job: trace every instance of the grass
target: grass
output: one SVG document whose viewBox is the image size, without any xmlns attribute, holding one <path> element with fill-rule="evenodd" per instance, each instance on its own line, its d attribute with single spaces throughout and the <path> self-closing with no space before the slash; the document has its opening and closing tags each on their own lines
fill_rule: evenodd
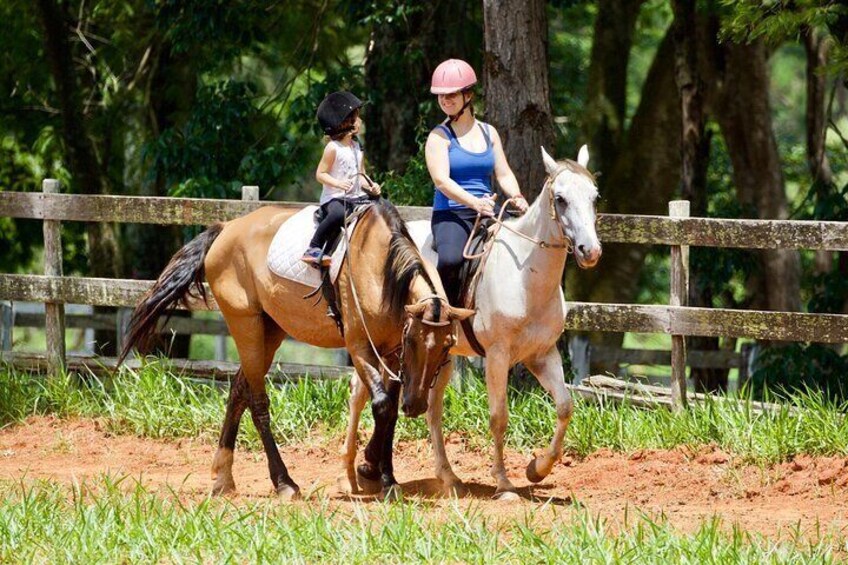
<svg viewBox="0 0 848 565">
<path fill-rule="evenodd" d="M 671 448 L 679 445 L 696 446 L 712 443 L 750 463 L 769 464 L 786 460 L 800 453 L 815 455 L 848 455 L 848 420 L 843 415 L 845 407 L 827 402 L 821 394 L 809 393 L 796 396 L 780 410 L 756 415 L 748 402 L 710 402 L 677 414 L 664 410 L 645 410 L 626 405 L 594 405 L 576 399 L 575 413 L 566 438 L 566 450 L 582 456 L 604 447 L 626 452 L 647 448 Z M 155 362 L 138 371 L 124 370 L 116 379 L 79 381 L 74 377 L 36 379 L 0 368 L 0 426 L 20 421 L 31 414 L 50 414 L 100 418 L 113 433 L 159 438 L 193 437 L 213 441 L 217 438 L 223 418 L 227 390 L 178 378 L 163 363 Z M 338 437 L 347 422 L 347 382 L 303 380 L 270 390 L 272 422 L 278 443 L 287 444 L 328 436 Z M 523 391 L 511 389 L 509 395 L 510 413 L 507 440 L 512 447 L 527 449 L 546 445 L 554 429 L 555 411 L 549 396 L 541 390 Z M 486 447 L 490 445 L 485 383 L 476 375 L 461 392 L 450 386 L 446 393 L 444 423 L 445 431 L 463 434 L 473 446 Z M 399 419 L 398 438 L 426 438 L 428 434 L 424 419 Z M 249 418 L 243 418 L 240 442 L 258 450 L 261 444 Z M 366 409 L 364 421 L 370 425 L 370 412 Z"/>
<path fill-rule="evenodd" d="M 796 532 L 775 541 L 729 527 L 716 518 L 693 524 L 691 533 L 678 531 L 662 516 L 628 512 L 624 524 L 607 522 L 577 504 L 562 508 L 546 504 L 525 506 L 523 515 L 486 512 L 477 504 L 409 500 L 398 504 L 366 503 L 339 505 L 319 492 L 300 504 L 284 505 L 273 499 L 228 501 L 171 491 L 151 491 L 127 477 L 103 476 L 72 486 L 24 477 L 0 482 L 0 563 L 15 562 L 404 562 L 499 562 L 778 563 L 837 562 L 848 548 L 844 534 Z M 627 406 L 595 406 L 578 400 L 566 447 L 579 455 L 604 447 L 621 450 L 713 443 L 752 462 L 771 463 L 799 454 L 848 454 L 848 424 L 839 409 L 813 393 L 793 398 L 794 413 L 787 408 L 771 414 L 754 414 L 746 404 L 715 402 L 676 415 L 664 410 L 647 411 Z M 226 390 L 178 378 L 160 361 L 137 371 L 124 370 L 116 379 L 79 381 L 75 376 L 41 380 L 0 368 L 0 426 L 11 425 L 33 414 L 52 414 L 61 417 L 96 417 L 113 433 L 160 438 L 195 437 L 215 442 L 223 416 Z M 318 441 L 339 435 L 346 422 L 347 383 L 303 380 L 270 391 L 275 436 L 282 443 Z M 554 407 L 545 393 L 510 390 L 509 444 L 522 449 L 546 444 L 554 425 Z M 478 377 L 469 379 L 465 390 L 447 389 L 445 427 L 484 447 L 490 446 L 485 386 Z M 419 438 L 428 435 L 422 419 L 400 421 L 400 438 Z M 252 449 L 261 448 L 250 418 L 244 418 L 240 440 Z"/>
<path fill-rule="evenodd" d="M 679 533 L 662 518 L 638 514 L 616 528 L 584 511 L 544 506 L 531 508 L 521 518 L 494 518 L 472 507 L 450 502 L 435 513 L 419 502 L 356 504 L 351 510 L 336 506 L 321 496 L 295 505 L 281 505 L 275 501 L 243 501 L 237 505 L 221 499 L 182 500 L 178 494 L 152 492 L 126 478 L 106 477 L 74 487 L 72 491 L 51 482 L 0 483 L 0 562 L 256 562 L 335 562 L 358 563 L 389 562 L 618 563 L 829 563 L 837 561 L 846 541 L 828 534 L 809 542 L 795 536 L 774 542 L 736 529 L 727 529 L 716 519 L 705 521 L 694 533 Z"/>
</svg>

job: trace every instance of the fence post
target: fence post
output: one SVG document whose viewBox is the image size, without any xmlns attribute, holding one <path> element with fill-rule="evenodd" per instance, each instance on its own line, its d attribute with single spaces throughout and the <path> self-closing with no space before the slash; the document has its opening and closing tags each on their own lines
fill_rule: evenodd
<svg viewBox="0 0 848 565">
<path fill-rule="evenodd" d="M 739 373 L 737 385 L 737 390 L 741 390 L 749 385 L 755 366 L 756 360 L 760 347 L 758 343 L 746 343 L 741 346 L 741 350 L 740 354 L 742 358 Z"/>
<path fill-rule="evenodd" d="M 118 352 L 122 351 L 126 342 L 129 327 L 133 311 L 133 308 L 119 307 L 116 311 L 115 318 L 117 347 Z"/>
<path fill-rule="evenodd" d="M 242 186 L 242 201 L 259 201 L 259 186 Z"/>
<path fill-rule="evenodd" d="M 227 357 L 227 341 L 228 335 L 217 335 L 215 338 L 215 358 L 219 361 L 226 361 Z M 242 201 L 257 201 L 260 199 L 259 194 L 259 186 L 242 186 L 241 190 L 242 196 Z"/>
<path fill-rule="evenodd" d="M 686 306 L 688 302 L 689 262 L 689 250 L 687 245 L 671 245 L 671 259 L 670 306 Z M 671 361 L 672 365 L 671 387 L 672 393 L 672 405 L 674 410 L 678 411 L 686 407 L 687 402 L 686 389 L 686 359 L 685 336 L 679 335 L 672 335 Z M 688 218 L 690 213 L 690 202 L 686 200 L 669 201 L 669 216 L 673 218 Z"/>
<path fill-rule="evenodd" d="M 14 319 L 13 306 L 11 301 L 0 301 L 0 351 L 10 351 L 12 348 L 12 336 L 14 324 Z"/>
<path fill-rule="evenodd" d="M 45 302 L 45 324 L 48 373 L 52 376 L 58 376 L 63 372 L 65 365 L 65 315 L 64 304 L 60 302 Z M 43 220 L 44 248 L 44 274 L 48 276 L 59 277 L 63 276 L 62 251 L 60 220 Z M 52 179 L 44 179 L 42 186 L 43 194 L 58 194 L 60 190 L 60 184 L 58 180 Z"/>
<path fill-rule="evenodd" d="M 578 385 L 582 383 L 582 380 L 588 377 L 591 359 L 591 350 L 588 336 L 578 334 L 571 337 L 568 341 L 568 350 L 571 361 L 571 365 L 574 376 L 573 379 L 573 384 Z"/>
</svg>

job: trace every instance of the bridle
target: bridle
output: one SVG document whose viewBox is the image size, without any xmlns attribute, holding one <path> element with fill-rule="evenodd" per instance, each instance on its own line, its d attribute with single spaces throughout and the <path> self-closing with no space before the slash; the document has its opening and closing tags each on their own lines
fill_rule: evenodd
<svg viewBox="0 0 848 565">
<path fill-rule="evenodd" d="M 388 356 L 399 351 L 398 358 L 399 371 L 397 376 L 389 371 L 390 380 L 394 380 L 403 384 L 403 362 L 409 333 L 412 327 L 413 318 L 411 315 L 404 324 L 401 343 L 398 347 L 389 352 Z M 445 359 L 436 369 L 427 388 L 433 388 L 443 367 L 447 365 L 450 361 L 446 354 Z M 451 324 L 451 320 L 438 321 L 428 320 L 422 317 L 420 323 L 433 327 L 443 327 Z M 431 294 L 419 299 L 416 304 L 420 304 L 428 300 L 438 300 L 449 306 L 447 298 L 439 296 L 435 294 Z M 445 351 L 447 353 L 450 348 Z"/>
<path fill-rule="evenodd" d="M 473 234 L 476 232 L 482 218 L 482 214 L 478 213 L 477 217 L 463 251 L 463 258 L 468 259 L 475 259 L 486 256 L 490 253 L 499 230 L 504 228 L 544 249 L 567 249 L 567 254 L 573 250 L 573 245 L 556 213 L 556 208 L 552 186 L 556 179 L 561 173 L 570 170 L 567 166 L 562 166 L 552 174 L 548 176 L 542 190 L 547 190 L 549 198 L 549 212 L 551 220 L 555 222 L 560 231 L 560 241 L 553 243 L 524 234 L 503 221 L 503 216 L 508 206 L 521 197 L 513 197 L 505 201 L 498 215 L 494 220 L 496 225 L 488 245 L 479 253 L 471 255 L 470 250 Z"/>
</svg>

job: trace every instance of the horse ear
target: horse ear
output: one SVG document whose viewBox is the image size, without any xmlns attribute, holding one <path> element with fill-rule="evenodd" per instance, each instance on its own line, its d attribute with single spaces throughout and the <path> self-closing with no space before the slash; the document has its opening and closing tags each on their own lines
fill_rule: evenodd
<svg viewBox="0 0 848 565">
<path fill-rule="evenodd" d="M 588 146 L 584 144 L 580 149 L 578 153 L 577 162 L 585 168 L 588 166 L 589 158 L 590 158 L 589 153 Z"/>
<path fill-rule="evenodd" d="M 451 306 L 449 310 L 449 319 L 454 320 L 464 320 L 475 314 L 475 311 L 473 310 Z"/>
<path fill-rule="evenodd" d="M 542 156 L 546 171 L 549 175 L 553 175 L 557 171 L 558 167 L 556 162 L 546 151 L 543 146 L 541 148 Z"/>
<path fill-rule="evenodd" d="M 405 311 L 410 315 L 416 317 L 422 317 L 425 311 L 426 307 L 426 303 L 417 303 L 412 305 L 405 305 Z"/>
</svg>

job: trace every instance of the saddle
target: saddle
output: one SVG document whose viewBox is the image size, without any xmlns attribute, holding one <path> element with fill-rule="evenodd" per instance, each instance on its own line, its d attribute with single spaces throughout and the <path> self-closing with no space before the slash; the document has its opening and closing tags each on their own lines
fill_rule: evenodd
<svg viewBox="0 0 848 565">
<path fill-rule="evenodd" d="M 475 290 L 488 254 L 463 261 L 459 274 L 460 286 L 458 305 L 466 309 L 476 310 Z M 494 224 L 494 219 L 485 217 L 479 224 L 476 231 L 469 235 L 471 242 L 467 247 L 471 255 L 479 255 L 491 238 L 493 233 L 489 228 Z M 460 322 L 467 339 L 473 350 L 481 357 L 486 357 L 485 350 L 477 339 L 473 331 L 473 316 Z"/>
<path fill-rule="evenodd" d="M 337 299 L 337 290 L 331 274 L 331 266 L 317 266 L 321 277 L 321 284 L 313 291 L 304 298 L 310 297 L 320 291 L 328 306 L 328 311 L 327 315 L 333 319 L 341 335 L 344 336 L 344 323 Z M 325 253 L 332 255 L 345 237 L 351 237 L 345 232 L 351 232 L 357 221 L 372 209 L 376 201 L 366 198 L 351 202 L 352 209 L 346 218 L 345 231 L 341 232 L 333 241 L 329 243 Z M 316 220 L 320 222 L 320 208 L 316 213 Z"/>
</svg>

